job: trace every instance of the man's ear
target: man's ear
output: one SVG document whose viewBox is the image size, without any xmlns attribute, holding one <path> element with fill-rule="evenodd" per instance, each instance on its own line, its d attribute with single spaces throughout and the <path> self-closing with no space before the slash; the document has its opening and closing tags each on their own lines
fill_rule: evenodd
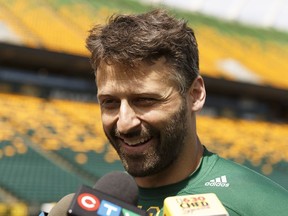
<svg viewBox="0 0 288 216">
<path fill-rule="evenodd" d="M 206 92 L 203 78 L 200 75 L 196 77 L 196 78 L 193 82 L 189 90 L 189 96 L 188 94 L 190 105 L 191 111 L 195 112 L 201 110 L 205 102 L 206 96 Z"/>
</svg>

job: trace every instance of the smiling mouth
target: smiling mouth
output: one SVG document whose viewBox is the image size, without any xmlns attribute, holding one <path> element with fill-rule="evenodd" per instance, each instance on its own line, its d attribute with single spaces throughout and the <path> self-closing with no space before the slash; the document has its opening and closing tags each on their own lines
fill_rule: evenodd
<svg viewBox="0 0 288 216">
<path fill-rule="evenodd" d="M 137 139 L 131 140 L 133 139 L 122 139 L 120 138 L 122 141 L 123 142 L 127 145 L 130 146 L 137 146 L 142 145 L 146 143 L 152 139 L 152 137 L 144 137 L 146 138 Z"/>
</svg>

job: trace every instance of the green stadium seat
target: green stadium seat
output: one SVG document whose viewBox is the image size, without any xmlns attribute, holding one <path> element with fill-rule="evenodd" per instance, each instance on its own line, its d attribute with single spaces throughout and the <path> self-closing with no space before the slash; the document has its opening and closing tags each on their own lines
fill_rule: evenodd
<svg viewBox="0 0 288 216">
<path fill-rule="evenodd" d="M 14 0 L 12 1 L 0 0 L 0 16 L 0 20 L 15 33 L 15 37 L 25 46 L 48 49 L 53 51 L 88 56 L 88 52 L 85 46 L 85 39 L 92 25 L 106 22 L 108 16 L 120 11 L 131 12 L 148 10 L 149 7 L 137 5 L 135 2 L 130 4 L 119 1 L 112 2 L 104 0 L 93 1 L 65 0 L 67 1 L 57 0 L 40 1 L 32 0 Z M 258 78 L 256 84 L 273 86 L 279 88 L 288 89 L 288 79 L 283 79 L 286 75 L 288 68 L 287 62 L 288 56 L 288 43 L 280 41 L 280 43 L 275 35 L 275 39 L 261 39 L 265 36 L 265 32 L 253 35 L 249 34 L 249 29 L 240 28 L 232 30 L 224 24 L 219 25 L 217 21 L 212 22 L 209 24 L 200 16 L 190 15 L 185 15 L 195 30 L 200 50 L 200 68 L 203 75 L 231 80 L 242 81 L 237 74 L 236 69 L 224 69 L 218 64 L 231 60 L 237 63 L 249 73 Z M 249 83 L 249 78 L 245 80 Z"/>
</svg>

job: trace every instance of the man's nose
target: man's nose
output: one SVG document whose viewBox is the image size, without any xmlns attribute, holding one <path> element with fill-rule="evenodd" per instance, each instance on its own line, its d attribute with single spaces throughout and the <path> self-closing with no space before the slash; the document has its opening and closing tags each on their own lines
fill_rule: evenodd
<svg viewBox="0 0 288 216">
<path fill-rule="evenodd" d="M 117 123 L 117 128 L 120 133 L 125 134 L 126 134 L 134 130 L 139 126 L 141 122 L 139 118 L 137 116 L 134 110 L 131 106 L 127 101 L 123 101 L 120 106 L 119 115 Z"/>
</svg>

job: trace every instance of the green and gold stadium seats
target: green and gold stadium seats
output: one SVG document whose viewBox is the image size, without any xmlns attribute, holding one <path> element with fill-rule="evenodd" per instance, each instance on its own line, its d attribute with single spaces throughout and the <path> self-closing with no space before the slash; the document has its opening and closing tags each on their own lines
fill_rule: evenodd
<svg viewBox="0 0 288 216">
<path fill-rule="evenodd" d="M 0 141 L 0 150 L 1 154 L 0 173 L 1 171 L 0 187 L 2 187 L 12 195 L 23 202 L 34 202 L 38 203 L 49 202 L 59 199 L 59 193 L 63 195 L 71 192 L 71 188 L 77 188 L 82 183 L 86 181 L 74 174 L 64 170 L 49 160 L 27 144 L 28 140 L 27 140 L 19 135 L 10 142 L 5 140 Z"/>
<path fill-rule="evenodd" d="M 0 189 L 4 188 L 9 194 L 13 195 L 21 201 L 42 203 L 55 201 L 67 194 L 75 191 L 80 184 L 92 184 L 103 175 L 113 170 L 123 170 L 122 166 L 116 153 L 106 139 L 102 130 L 99 105 L 95 103 L 89 103 L 52 99 L 48 100 L 29 96 L 17 95 L 0 93 L 0 126 L 1 130 L 0 137 Z M 283 170 L 288 162 L 288 150 L 287 141 L 288 124 L 236 119 L 198 115 L 198 130 L 202 143 L 212 151 L 224 157 L 249 166 L 258 171 L 282 181 L 287 177 L 287 171 Z"/>
<path fill-rule="evenodd" d="M 26 149 L 14 136 L 19 134 L 28 137 L 30 142 L 38 146 L 42 152 L 52 152 L 65 159 L 76 166 L 83 166 L 86 171 L 96 176 L 104 174 L 95 169 L 95 164 L 103 164 L 107 163 L 116 168 L 120 168 L 118 157 L 107 141 L 102 130 L 100 115 L 99 105 L 95 103 L 88 103 L 59 100 L 47 100 L 25 96 L 5 94 L 0 94 L 0 120 L 1 127 L 6 129 L 1 135 L 0 140 L 9 140 L 17 151 L 25 153 Z M 283 161 L 287 163 L 288 157 L 287 135 L 288 129 L 288 125 L 283 123 L 274 123 L 262 121 L 235 119 L 220 117 L 214 117 L 199 115 L 198 122 L 198 130 L 203 143 L 205 145 L 225 158 L 229 158 L 241 163 L 249 161 L 256 166 L 263 164 L 267 164 L 272 166 Z M 269 174 L 269 171 L 263 169 L 264 174 Z M 5 154 L 12 154 L 8 148 Z"/>
<path fill-rule="evenodd" d="M 123 1 L 105 1 L 101 0 L 97 1 L 64 0 L 0 0 L 0 20 L 11 28 L 21 40 L 23 45 L 31 47 L 48 49 L 53 51 L 88 56 L 88 53 L 85 47 L 85 39 L 92 25 L 106 22 L 107 17 L 119 11 L 130 12 L 138 10 L 148 10 L 148 7 L 139 5 L 135 2 Z M 256 77 L 256 84 L 273 86 L 279 88 L 288 89 L 288 79 L 283 79 L 286 75 L 288 68 L 287 60 L 288 58 L 288 42 L 278 41 L 276 37 L 271 39 L 265 36 L 267 32 L 263 31 L 258 34 L 251 36 L 247 31 L 242 29 L 233 31 L 228 31 L 230 27 L 217 27 L 216 22 L 208 24 L 198 15 L 186 15 L 186 18 L 195 30 L 200 49 L 200 69 L 203 75 L 214 77 L 241 81 L 239 72 L 225 69 L 219 64 L 227 64 L 227 61 L 232 61 L 245 69 L 250 76 Z M 250 82 L 254 80 L 247 78 L 243 81 Z"/>
<path fill-rule="evenodd" d="M 204 28 L 200 27 L 197 29 L 200 54 L 200 69 L 203 74 L 214 77 L 223 77 L 237 81 L 237 77 L 227 73 L 216 66 L 222 61 L 232 59 L 238 62 L 259 77 L 259 80 L 255 83 L 257 84 L 273 86 L 280 88 L 288 88 L 287 81 L 283 81 L 283 75 L 285 78 L 288 67 L 286 60 L 288 57 L 288 43 L 282 46 L 272 42 L 263 42 L 251 37 L 240 36 L 234 37 L 218 32 L 211 28 Z"/>
<path fill-rule="evenodd" d="M 85 161 L 83 154 L 84 153 L 94 152 L 96 154 L 106 153 L 103 157 L 103 163 L 110 163 L 113 168 L 113 162 L 118 161 L 118 157 L 113 152 L 111 148 L 107 143 L 105 136 L 102 129 L 98 105 L 90 103 L 82 103 L 57 100 L 47 101 L 43 99 L 16 95 L 8 95 L 2 94 L 4 104 L 9 102 L 9 106 L 3 106 L 0 110 L 2 114 L 2 119 L 6 119 L 3 126 L 7 128 L 7 132 L 6 139 L 18 133 L 27 136 L 32 143 L 38 144 L 43 151 L 52 151 L 62 156 L 71 162 L 78 163 L 83 165 Z M 95 177 L 104 174 L 96 170 Z M 78 154 L 71 154 L 70 150 L 77 153 Z M 89 169 L 95 172 L 94 167 Z M 10 128 L 4 125 L 6 124 L 10 125 Z M 90 164 L 89 160 L 86 164 Z"/>
</svg>

